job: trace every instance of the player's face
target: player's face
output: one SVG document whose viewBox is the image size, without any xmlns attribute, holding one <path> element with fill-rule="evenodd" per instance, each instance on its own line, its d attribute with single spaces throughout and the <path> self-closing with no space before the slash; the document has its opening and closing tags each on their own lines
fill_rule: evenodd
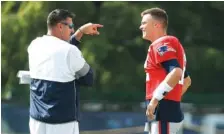
<svg viewBox="0 0 224 134">
<path fill-rule="evenodd" d="M 152 35 L 153 35 L 153 33 L 155 30 L 154 24 L 154 20 L 150 14 L 147 14 L 143 16 L 142 19 L 140 28 L 142 31 L 142 38 L 148 40 L 150 40 Z"/>
<path fill-rule="evenodd" d="M 66 20 L 62 21 L 61 21 L 59 25 L 61 25 L 59 27 L 62 40 L 68 41 L 70 38 L 72 32 L 73 34 L 74 30 L 74 25 L 72 19 L 73 18 L 68 18 Z"/>
</svg>

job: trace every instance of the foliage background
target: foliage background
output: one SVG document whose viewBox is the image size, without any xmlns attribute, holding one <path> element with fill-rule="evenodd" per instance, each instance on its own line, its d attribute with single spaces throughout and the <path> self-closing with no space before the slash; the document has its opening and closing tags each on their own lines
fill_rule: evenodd
<svg viewBox="0 0 224 134">
<path fill-rule="evenodd" d="M 29 86 L 19 85 L 16 76 L 18 70 L 28 69 L 27 48 L 29 44 L 33 39 L 46 33 L 46 18 L 50 11 L 57 8 L 61 8 L 66 9 L 75 13 L 77 17 L 73 20 L 77 28 L 86 22 L 100 23 L 105 26 L 100 30 L 101 34 L 97 37 L 85 36 L 82 40 L 81 48 L 84 56 L 95 70 L 95 83 L 93 88 L 82 88 L 81 93 L 81 99 L 85 100 L 100 101 L 105 100 L 113 102 L 124 102 L 143 101 L 145 90 L 145 75 L 143 66 L 149 44 L 141 38 L 141 32 L 139 29 L 141 18 L 140 13 L 145 9 L 157 6 L 165 9 L 169 16 L 169 34 L 178 37 L 182 43 L 186 51 L 188 63 L 187 69 L 190 73 L 192 80 L 192 86 L 183 98 L 183 102 L 221 104 L 224 100 L 223 94 L 224 87 L 223 81 L 224 69 L 224 40 L 223 36 L 224 22 L 224 2 L 129 2 L 105 2 L 101 1 L 87 2 L 28 2 L 10 1 L 6 2 L 1 2 L 1 57 L 1 81 L 1 95 L 2 101 L 6 99 L 18 103 L 29 104 Z M 213 97 L 212 100 L 207 99 Z"/>
</svg>

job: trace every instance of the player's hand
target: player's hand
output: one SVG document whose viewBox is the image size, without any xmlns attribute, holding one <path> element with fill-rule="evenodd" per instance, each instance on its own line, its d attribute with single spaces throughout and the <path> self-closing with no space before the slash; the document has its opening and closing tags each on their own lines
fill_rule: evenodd
<svg viewBox="0 0 224 134">
<path fill-rule="evenodd" d="M 104 26 L 100 24 L 86 23 L 88 24 L 85 24 L 78 29 L 84 34 L 93 35 L 99 35 L 100 34 L 98 30 L 98 28 L 102 28 Z"/>
<path fill-rule="evenodd" d="M 146 116 L 151 120 L 152 120 L 155 118 L 154 111 L 155 113 L 155 108 L 156 108 L 158 104 L 158 100 L 154 98 L 152 98 L 152 99 L 148 105 L 147 108 L 146 112 Z"/>
</svg>

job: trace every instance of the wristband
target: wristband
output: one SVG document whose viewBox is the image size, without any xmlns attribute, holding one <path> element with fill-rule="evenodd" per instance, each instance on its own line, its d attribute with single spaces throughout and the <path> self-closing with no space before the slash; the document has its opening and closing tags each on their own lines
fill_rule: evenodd
<svg viewBox="0 0 224 134">
<path fill-rule="evenodd" d="M 155 90 L 153 93 L 153 97 L 154 97 L 158 100 L 159 100 L 163 99 L 165 95 L 173 89 L 173 88 L 169 86 L 166 82 L 162 82 Z"/>
</svg>

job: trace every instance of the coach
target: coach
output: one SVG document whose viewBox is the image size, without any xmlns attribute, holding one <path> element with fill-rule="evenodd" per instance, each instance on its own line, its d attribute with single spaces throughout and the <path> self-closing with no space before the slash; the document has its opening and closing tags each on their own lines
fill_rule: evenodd
<svg viewBox="0 0 224 134">
<path fill-rule="evenodd" d="M 29 67 L 31 80 L 30 87 L 30 120 L 29 125 L 31 134 L 79 134 L 79 129 L 77 115 L 77 105 L 78 99 L 76 91 L 76 87 L 74 83 L 84 85 L 92 85 L 93 81 L 93 72 L 91 68 L 88 63 L 84 59 L 80 50 L 76 46 L 83 35 L 83 34 L 98 35 L 97 28 L 102 27 L 102 25 L 89 23 L 82 26 L 79 29 L 74 33 L 74 24 L 73 23 L 74 14 L 62 9 L 56 9 L 51 12 L 48 16 L 47 21 L 47 26 L 48 30 L 47 34 L 37 38 L 32 41 L 28 48 L 29 62 Z M 71 37 L 71 33 L 74 35 Z M 69 44 L 72 43 L 73 45 Z"/>
</svg>

